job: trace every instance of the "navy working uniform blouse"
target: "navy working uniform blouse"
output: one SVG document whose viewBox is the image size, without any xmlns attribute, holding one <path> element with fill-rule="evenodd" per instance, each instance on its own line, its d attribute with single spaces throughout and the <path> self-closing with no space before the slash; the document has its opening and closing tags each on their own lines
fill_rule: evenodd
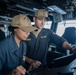
<svg viewBox="0 0 76 75">
<path fill-rule="evenodd" d="M 26 52 L 26 44 L 25 43 L 21 41 L 20 46 L 20 47 L 19 49 L 14 39 L 14 37 L 12 34 L 11 36 L 4 40 L 0 43 L 0 71 L 1 75 L 7 75 L 14 69 L 19 65 L 21 65 L 25 67 L 26 63 L 25 65 L 25 61 L 23 57 L 25 56 Z"/>
<path fill-rule="evenodd" d="M 27 40 L 26 39 L 27 46 L 27 50 L 26 55 L 30 58 L 32 59 L 41 61 L 41 62 L 44 66 L 46 63 L 46 57 L 49 46 L 51 43 L 54 43 L 58 45 L 62 46 L 62 45 L 65 40 L 66 39 L 64 39 L 61 37 L 60 37 L 50 30 L 48 29 L 43 28 L 36 39 L 35 35 L 32 33 L 30 33 L 30 34 Z"/>
</svg>

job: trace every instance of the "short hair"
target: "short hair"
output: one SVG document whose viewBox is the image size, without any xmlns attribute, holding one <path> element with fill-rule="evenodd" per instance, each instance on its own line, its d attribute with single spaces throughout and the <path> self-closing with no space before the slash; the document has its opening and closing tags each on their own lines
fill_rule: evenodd
<svg viewBox="0 0 76 75">
<path fill-rule="evenodd" d="M 10 32 L 14 32 L 14 29 L 19 28 L 17 27 L 9 26 L 8 29 Z"/>
</svg>

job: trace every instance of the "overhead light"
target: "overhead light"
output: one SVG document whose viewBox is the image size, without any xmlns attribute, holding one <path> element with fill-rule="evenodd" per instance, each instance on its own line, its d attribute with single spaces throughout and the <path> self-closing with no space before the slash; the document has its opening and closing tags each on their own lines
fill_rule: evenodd
<svg viewBox="0 0 76 75">
<path fill-rule="evenodd" d="M 35 11 L 39 10 L 37 8 L 33 8 L 34 12 Z"/>
<path fill-rule="evenodd" d="M 62 15 L 67 13 L 55 5 L 51 5 L 53 6 L 48 6 L 47 8 L 59 14 L 63 14 Z"/>
<path fill-rule="evenodd" d="M 54 11 L 54 9 L 49 6 L 48 8 L 52 10 L 50 11 Z"/>
</svg>

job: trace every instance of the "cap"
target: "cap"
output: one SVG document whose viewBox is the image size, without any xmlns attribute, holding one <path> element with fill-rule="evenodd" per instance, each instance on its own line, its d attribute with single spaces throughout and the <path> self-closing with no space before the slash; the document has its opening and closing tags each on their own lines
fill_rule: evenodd
<svg viewBox="0 0 76 75">
<path fill-rule="evenodd" d="M 40 19 L 43 18 L 48 18 L 48 12 L 44 9 L 39 9 L 38 11 L 37 9 L 37 13 L 36 11 L 34 16 Z"/>
<path fill-rule="evenodd" d="M 18 27 L 24 31 L 27 32 L 31 32 L 37 29 L 38 28 L 36 28 L 31 25 L 31 21 L 30 20 L 27 16 L 23 15 L 17 15 L 12 19 L 11 26 L 14 27 Z"/>
</svg>

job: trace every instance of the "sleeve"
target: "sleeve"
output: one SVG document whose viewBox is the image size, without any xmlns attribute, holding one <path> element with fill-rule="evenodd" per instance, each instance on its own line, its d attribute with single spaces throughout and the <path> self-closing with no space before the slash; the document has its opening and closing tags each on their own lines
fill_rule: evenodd
<svg viewBox="0 0 76 75">
<path fill-rule="evenodd" d="M 5 33 L 3 31 L 3 37 L 1 38 L 5 39 Z"/>
<path fill-rule="evenodd" d="M 67 41 L 62 37 L 58 36 L 57 34 L 52 31 L 50 31 L 50 36 L 49 34 L 50 42 L 51 43 L 53 43 L 57 45 L 62 46 L 62 44 L 65 42 L 63 41 Z"/>
<path fill-rule="evenodd" d="M 0 43 L 0 71 L 1 71 L 3 66 L 5 62 L 6 57 L 5 54 L 5 47 L 1 45 L 3 44 Z"/>
<path fill-rule="evenodd" d="M 4 40 L 5 38 L 5 33 L 3 32 L 4 31 L 0 32 L 1 37 L 0 35 L 0 41 Z"/>
</svg>

